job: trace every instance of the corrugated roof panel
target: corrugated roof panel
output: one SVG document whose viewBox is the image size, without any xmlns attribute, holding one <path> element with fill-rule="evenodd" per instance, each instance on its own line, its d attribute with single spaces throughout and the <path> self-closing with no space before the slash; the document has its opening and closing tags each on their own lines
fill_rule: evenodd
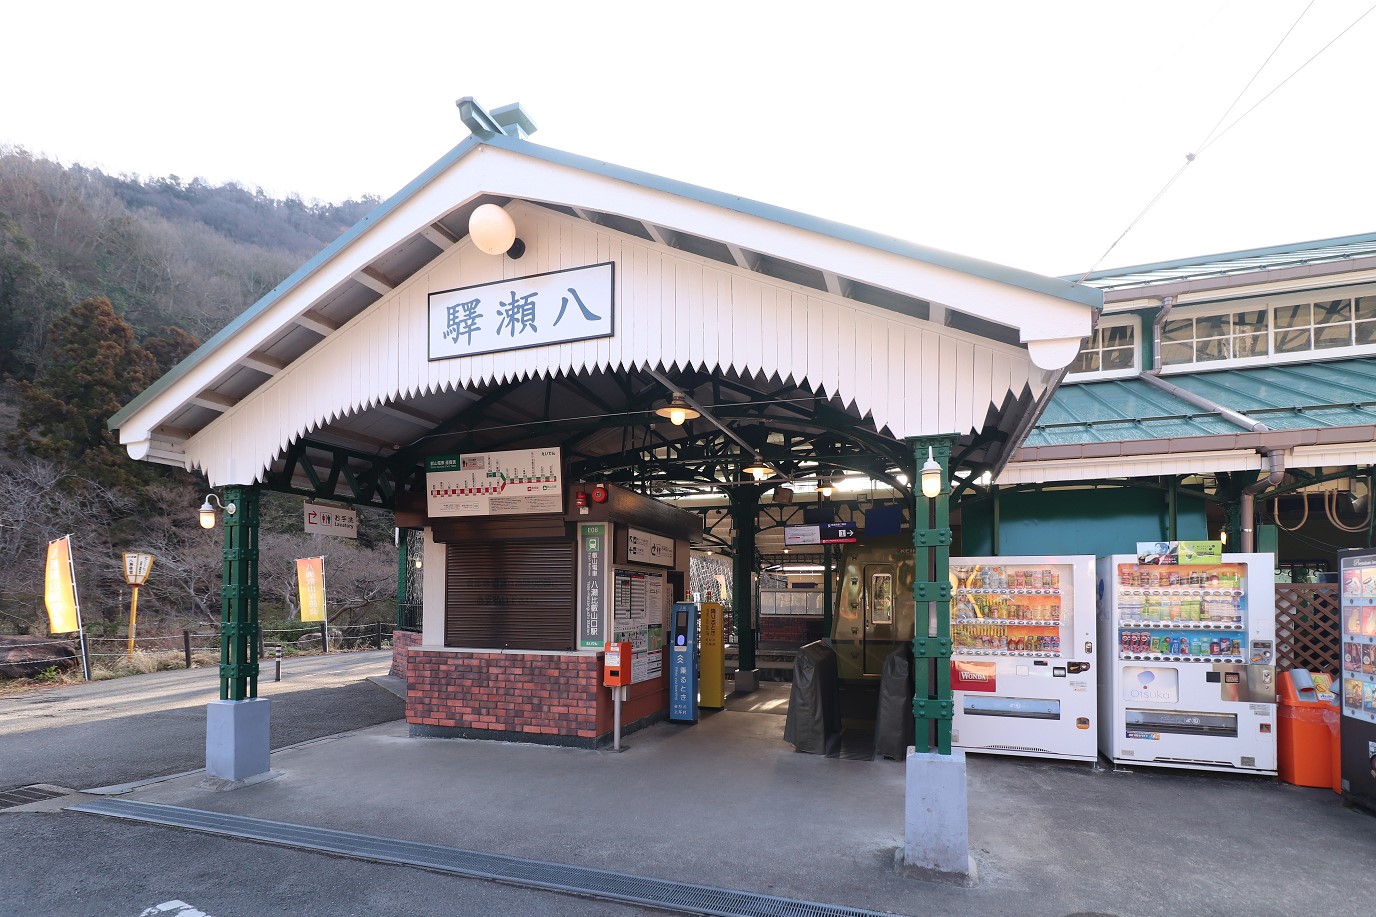
<svg viewBox="0 0 1376 917">
<path fill-rule="evenodd" d="M 1376 357 L 1317 363 L 1218 371 L 1170 376 L 1167 381 L 1231 410 L 1241 412 L 1277 431 L 1376 424 Z M 1158 389 L 1140 378 L 1069 384 L 1060 387 L 1025 443 L 1029 446 L 1076 444 L 1238 433 L 1242 428 L 1207 410 Z"/>
<path fill-rule="evenodd" d="M 1241 274 L 1286 267 L 1376 256 L 1376 234 L 1364 234 L 1183 259 L 1092 272 L 1083 282 L 1104 291 L 1233 274 Z M 1068 275 L 1065 279 L 1079 279 Z"/>
</svg>

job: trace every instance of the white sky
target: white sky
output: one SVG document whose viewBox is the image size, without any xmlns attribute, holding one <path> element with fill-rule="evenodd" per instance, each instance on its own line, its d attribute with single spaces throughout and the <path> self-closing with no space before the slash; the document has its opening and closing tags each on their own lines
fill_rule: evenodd
<svg viewBox="0 0 1376 917">
<path fill-rule="evenodd" d="M 394 192 L 466 136 L 453 100 L 469 94 L 489 108 L 519 100 L 540 126 L 535 142 L 981 258 L 1054 275 L 1086 271 L 1200 143 L 1308 4 L 1308 0 L 838 3 L 776 2 L 424 3 L 330 2 L 82 2 L 11 4 L 3 16 L 6 86 L 0 93 L 0 143 L 117 173 L 230 181 L 320 201 Z M 1376 18 L 1373 12 L 1210 148 L 1104 262 L 1105 267 L 1376 231 L 1371 108 Z M 1371 0 L 1317 0 L 1229 118 L 1246 110 L 1369 8 Z"/>
</svg>

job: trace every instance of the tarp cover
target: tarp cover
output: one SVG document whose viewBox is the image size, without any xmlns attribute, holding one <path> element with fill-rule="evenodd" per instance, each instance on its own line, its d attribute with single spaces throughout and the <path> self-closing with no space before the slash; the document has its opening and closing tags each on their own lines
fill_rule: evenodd
<svg viewBox="0 0 1376 917">
<path fill-rule="evenodd" d="M 906 749 L 914 744 L 915 723 L 912 703 L 914 694 L 913 658 L 911 645 L 904 644 L 887 656 L 883 664 L 875 724 L 875 755 L 901 761 L 906 759 Z"/>
<path fill-rule="evenodd" d="M 821 640 L 800 647 L 796 653 L 789 707 L 785 723 L 784 740 L 793 744 L 797 752 L 830 755 L 839 754 L 841 725 L 838 689 L 837 658 L 833 649 Z"/>
</svg>

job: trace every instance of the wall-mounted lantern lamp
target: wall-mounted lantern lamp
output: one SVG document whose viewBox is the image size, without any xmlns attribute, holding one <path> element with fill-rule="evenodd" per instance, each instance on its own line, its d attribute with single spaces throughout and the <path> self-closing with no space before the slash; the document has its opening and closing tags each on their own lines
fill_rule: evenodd
<svg viewBox="0 0 1376 917">
<path fill-rule="evenodd" d="M 518 259 L 525 253 L 525 244 L 516 237 L 516 228 L 510 215 L 501 207 L 495 204 L 483 204 L 473 211 L 469 219 L 469 234 L 475 246 L 486 254 L 495 255 L 507 255 L 513 259 Z"/>
<path fill-rule="evenodd" d="M 233 502 L 226 504 L 221 501 L 218 495 L 212 492 L 206 498 L 199 510 L 199 518 L 200 526 L 204 529 L 212 529 L 216 523 L 215 506 L 219 506 L 229 516 L 234 515 L 237 507 Z"/>
<path fill-rule="evenodd" d="M 687 404 L 682 393 L 675 392 L 672 397 L 670 403 L 655 410 L 656 415 L 669 419 L 672 424 L 680 426 L 687 420 L 695 419 L 701 416 L 700 412 Z"/>
<path fill-rule="evenodd" d="M 929 445 L 929 453 L 928 458 L 920 470 L 920 478 L 921 490 L 925 498 L 933 499 L 940 495 L 943 485 L 940 465 L 935 461 L 932 449 Z"/>
</svg>

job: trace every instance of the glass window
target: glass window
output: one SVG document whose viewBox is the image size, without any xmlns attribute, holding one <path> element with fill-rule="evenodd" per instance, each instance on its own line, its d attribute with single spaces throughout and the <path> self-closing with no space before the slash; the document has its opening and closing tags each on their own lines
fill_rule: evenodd
<svg viewBox="0 0 1376 917">
<path fill-rule="evenodd" d="M 1310 304 L 1295 305 L 1274 307 L 1273 311 L 1274 327 L 1278 329 L 1299 327 L 1303 326 L 1307 327 L 1311 324 L 1310 317 Z"/>
<path fill-rule="evenodd" d="M 1287 353 L 1297 353 L 1307 351 L 1312 349 L 1310 329 L 1306 327 L 1298 330 L 1276 331 L 1274 337 L 1274 350 L 1276 354 Z"/>
<path fill-rule="evenodd" d="M 1205 362 L 1221 360 L 1229 358 L 1228 338 L 1208 338 L 1197 341 L 1196 346 L 1196 361 Z"/>
<path fill-rule="evenodd" d="M 1316 349 L 1321 349 L 1352 346 L 1352 326 L 1348 323 L 1339 324 L 1319 325 L 1314 330 L 1314 345 Z"/>
<path fill-rule="evenodd" d="M 1265 310 L 1250 310 L 1248 311 L 1234 313 L 1232 317 L 1233 330 L 1235 334 L 1248 334 L 1263 333 L 1267 330 Z"/>
<path fill-rule="evenodd" d="M 1253 334 L 1235 335 L 1233 339 L 1233 357 L 1242 358 L 1264 356 L 1268 354 L 1268 339 L 1265 333 Z"/>
<path fill-rule="evenodd" d="M 1313 309 L 1314 324 L 1319 325 L 1342 323 L 1349 323 L 1352 318 L 1351 300 L 1344 299 L 1325 302 L 1315 303 Z"/>
<path fill-rule="evenodd" d="M 1106 328 L 1103 332 L 1104 341 L 1103 346 L 1108 347 L 1125 347 L 1132 346 L 1134 342 L 1134 327 L 1129 325 Z M 1097 337 L 1099 332 L 1095 332 Z"/>
<path fill-rule="evenodd" d="M 1195 322 L 1195 334 L 1197 338 L 1206 338 L 1227 335 L 1230 331 L 1230 315 L 1199 317 Z"/>
<path fill-rule="evenodd" d="M 1099 351 L 1091 349 L 1086 349 L 1079 354 L 1072 366 L 1070 373 L 1096 372 L 1099 370 L 1100 362 L 1100 355 Z"/>
<path fill-rule="evenodd" d="M 1118 324 L 1099 328 L 1094 331 L 1087 345 L 1077 357 L 1071 368 L 1071 373 L 1086 373 L 1115 370 L 1131 370 L 1136 364 L 1136 327 L 1131 324 Z"/>
<path fill-rule="evenodd" d="M 1162 339 L 1168 342 L 1191 340 L 1194 336 L 1192 319 L 1170 319 L 1164 324 Z"/>
<path fill-rule="evenodd" d="M 1183 343 L 1163 343 L 1161 352 L 1163 365 L 1170 365 L 1187 364 L 1193 362 L 1194 356 L 1194 347 L 1192 341 Z"/>
<path fill-rule="evenodd" d="M 1102 369 L 1107 370 L 1117 370 L 1132 369 L 1134 364 L 1134 351 L 1130 348 L 1104 350 L 1102 357 Z"/>
</svg>

